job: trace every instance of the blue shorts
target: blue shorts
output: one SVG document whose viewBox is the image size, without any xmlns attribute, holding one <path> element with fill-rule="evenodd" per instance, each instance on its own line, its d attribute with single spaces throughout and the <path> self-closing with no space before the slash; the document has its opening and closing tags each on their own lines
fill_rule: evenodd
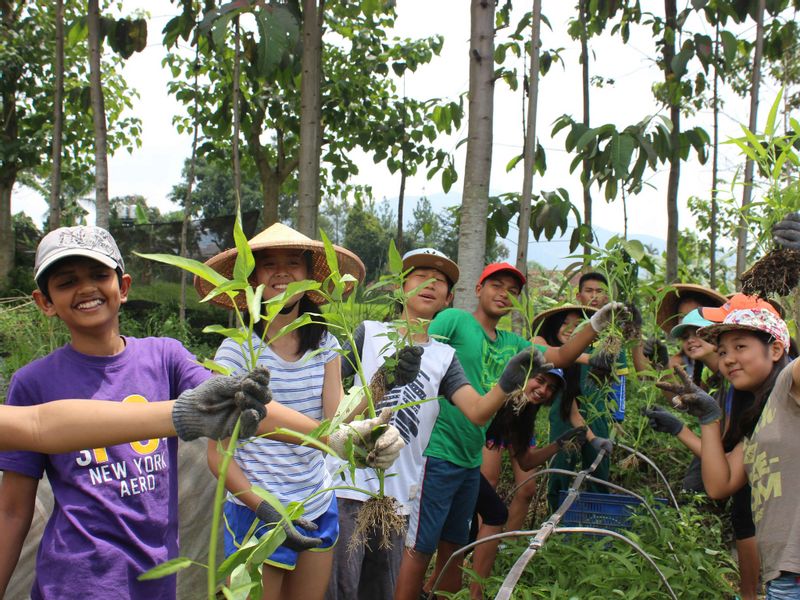
<svg viewBox="0 0 800 600">
<path fill-rule="evenodd" d="M 793 573 L 781 572 L 780 576 L 768 582 L 766 586 L 766 600 L 796 600 L 800 599 L 800 575 Z"/>
<path fill-rule="evenodd" d="M 406 546 L 425 554 L 431 554 L 435 551 L 440 540 L 462 546 L 468 544 L 471 522 L 474 514 L 480 482 L 480 468 L 463 468 L 448 461 L 428 456 L 425 460 L 421 488 L 419 494 L 410 515 Z"/>
<path fill-rule="evenodd" d="M 247 541 L 246 536 L 252 525 L 257 518 L 254 512 L 247 507 L 227 500 L 224 506 L 225 525 L 224 538 L 225 554 L 227 558 L 234 553 Z M 322 552 L 331 550 L 336 543 L 339 534 L 337 502 L 334 494 L 330 504 L 325 512 L 312 521 L 319 526 L 317 530 L 311 531 L 299 526 L 295 527 L 301 534 L 321 538 L 322 542 L 318 547 L 308 550 L 314 552 Z M 281 545 L 275 552 L 265 559 L 264 563 L 276 567 L 288 570 L 293 570 L 297 564 L 298 552 Z M 269 531 L 270 527 L 265 522 L 259 522 L 253 535 L 260 537 Z"/>
</svg>

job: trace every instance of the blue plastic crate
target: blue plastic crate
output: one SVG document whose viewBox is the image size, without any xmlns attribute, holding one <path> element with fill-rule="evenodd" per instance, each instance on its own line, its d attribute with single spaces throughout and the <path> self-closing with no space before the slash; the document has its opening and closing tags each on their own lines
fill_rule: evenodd
<svg viewBox="0 0 800 600">
<path fill-rule="evenodd" d="M 586 492 L 581 492 L 572 505 L 562 518 L 560 525 L 565 526 L 594 527 L 607 529 L 618 532 L 630 528 L 630 516 L 642 503 L 637 499 L 631 496 L 616 494 L 609 494 Z M 562 489 L 559 493 L 559 504 L 566 499 L 567 491 Z M 656 498 L 657 505 L 666 505 L 666 499 Z"/>
</svg>

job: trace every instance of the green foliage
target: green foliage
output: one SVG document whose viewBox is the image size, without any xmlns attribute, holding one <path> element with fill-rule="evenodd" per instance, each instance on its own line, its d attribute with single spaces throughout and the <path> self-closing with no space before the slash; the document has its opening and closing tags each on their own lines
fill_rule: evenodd
<svg viewBox="0 0 800 600">
<path fill-rule="evenodd" d="M 384 266 L 387 257 L 386 249 L 392 234 L 383 229 L 377 217 L 370 206 L 365 206 L 363 202 L 357 200 L 355 204 L 348 212 L 344 237 L 344 246 L 354 252 L 361 257 L 365 264 L 367 281 L 371 281 L 377 278 Z"/>
</svg>

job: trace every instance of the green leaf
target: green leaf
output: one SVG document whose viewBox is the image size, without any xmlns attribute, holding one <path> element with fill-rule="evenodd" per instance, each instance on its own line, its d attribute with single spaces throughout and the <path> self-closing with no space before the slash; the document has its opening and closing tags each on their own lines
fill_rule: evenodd
<svg viewBox="0 0 800 600">
<path fill-rule="evenodd" d="M 388 253 L 389 267 L 391 272 L 396 275 L 400 275 L 403 271 L 402 258 L 394 242 L 394 239 L 391 238 Z"/>
<path fill-rule="evenodd" d="M 177 557 L 179 558 L 172 559 L 153 568 L 138 576 L 139 581 L 153 580 L 162 578 L 176 573 L 190 566 L 195 563 L 191 559 L 184 557 Z"/>
<path fill-rule="evenodd" d="M 253 319 L 253 323 L 258 323 L 261 319 L 261 306 L 265 284 L 260 284 L 252 294 L 249 293 L 252 288 L 246 288 L 246 293 L 248 293 L 248 310 Z"/>
<path fill-rule="evenodd" d="M 199 363 L 200 364 L 207 369 L 222 375 L 229 375 L 233 372 L 231 368 L 220 364 L 210 359 L 206 359 Z"/>
<path fill-rule="evenodd" d="M 248 282 L 249 278 L 255 267 L 255 260 L 251 249 L 242 228 L 241 213 L 237 202 L 237 212 L 233 231 L 235 243 L 237 250 L 237 255 L 233 271 L 233 278 L 238 281 L 243 282 Z"/>
<path fill-rule="evenodd" d="M 338 457 L 338 455 L 328 446 L 313 436 L 308 435 L 285 428 L 280 427 L 275 429 L 273 433 L 290 436 L 296 438 L 301 441 L 301 445 L 305 445 L 313 447 L 333 456 Z"/>
<path fill-rule="evenodd" d="M 280 65 L 285 56 L 295 47 L 299 34 L 299 25 L 295 17 L 287 7 L 274 4 L 270 4 L 255 13 L 261 35 L 258 45 L 258 59 L 257 66 L 260 76 L 269 77 Z"/>
<path fill-rule="evenodd" d="M 249 283 L 237 280 L 230 280 L 212 289 L 200 302 L 207 302 L 216 297 L 223 294 L 228 294 L 234 297 L 241 291 L 250 287 Z M 236 291 L 236 294 L 232 293 Z"/>
<path fill-rule="evenodd" d="M 203 328 L 203 333 L 214 333 L 222 335 L 231 339 L 241 344 L 245 342 L 248 338 L 248 333 L 242 329 L 230 328 L 220 325 L 210 325 Z"/>
<path fill-rule="evenodd" d="M 780 107 L 784 91 L 784 87 L 781 87 L 770 109 L 766 123 L 764 132 L 767 138 L 772 138 L 775 133 L 775 125 L 778 111 Z"/>
<path fill-rule="evenodd" d="M 146 259 L 178 267 L 195 275 L 215 286 L 219 286 L 225 284 L 229 280 L 215 270 L 200 262 L 195 260 L 174 255 L 168 254 L 150 254 L 134 252 L 136 255 Z"/>
</svg>

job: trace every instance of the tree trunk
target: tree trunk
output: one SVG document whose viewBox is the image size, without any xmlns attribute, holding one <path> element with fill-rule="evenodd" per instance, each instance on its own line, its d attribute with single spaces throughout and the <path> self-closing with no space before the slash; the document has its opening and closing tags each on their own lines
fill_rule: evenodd
<svg viewBox="0 0 800 600">
<path fill-rule="evenodd" d="M 476 300 L 472 290 L 485 264 L 486 224 L 492 155 L 493 127 L 494 57 L 494 25 L 495 3 L 488 0 L 471 0 L 471 17 L 468 139 L 464 175 L 464 182 L 460 220 L 458 255 L 460 279 L 455 288 L 455 306 L 470 311 L 474 308 Z"/>
<path fill-rule="evenodd" d="M 587 29 L 588 25 L 588 14 L 587 0 L 579 0 L 579 16 L 581 27 L 581 34 L 580 38 L 581 44 L 582 86 L 583 124 L 588 128 L 590 121 L 590 97 L 589 74 L 588 35 Z M 592 251 L 590 245 L 593 240 L 592 217 L 592 199 L 590 189 L 590 183 L 588 175 L 590 168 L 589 160 L 583 160 L 582 165 L 584 176 L 582 180 L 584 209 L 583 214 L 584 223 L 588 228 L 591 236 L 583 246 L 583 251 L 586 256 L 584 263 L 588 265 L 591 261 L 590 256 Z"/>
<path fill-rule="evenodd" d="M 718 230 L 717 222 L 718 214 L 718 201 L 717 197 L 718 177 L 719 122 L 719 96 L 718 89 L 719 75 L 718 71 L 719 51 L 719 22 L 717 22 L 715 28 L 714 70 L 713 83 L 713 119 L 712 174 L 710 220 L 710 237 L 709 248 L 710 270 L 709 284 L 712 289 L 716 289 L 716 278 L 717 264 L 716 257 Z"/>
<path fill-rule="evenodd" d="M 527 118 L 523 156 L 523 171 L 522 194 L 519 213 L 519 222 L 518 249 L 516 259 L 516 266 L 522 273 L 527 273 L 528 251 L 534 166 L 536 143 L 536 128 L 538 97 L 539 73 L 539 56 L 541 13 L 541 0 L 533 0 L 533 8 L 531 29 L 532 33 L 530 53 L 530 63 Z"/>
<path fill-rule="evenodd" d="M 51 183 L 49 207 L 48 229 L 51 231 L 59 227 L 61 222 L 61 203 L 60 199 L 63 122 L 64 60 L 64 9 L 63 0 L 56 0 L 55 15 L 55 36 L 54 79 L 54 104 Z"/>
<path fill-rule="evenodd" d="M 106 121 L 104 102 L 101 78 L 101 55 L 100 20 L 98 0 L 88 0 L 88 33 L 90 76 L 90 94 L 94 128 L 95 142 L 95 193 L 96 225 L 108 229 L 109 225 L 109 212 Z"/>
<path fill-rule="evenodd" d="M 188 256 L 188 230 L 193 212 L 192 195 L 196 171 L 196 160 L 199 126 L 198 118 L 199 112 L 198 98 L 199 94 L 198 83 L 198 69 L 195 68 L 194 83 L 194 107 L 192 151 L 189 170 L 180 237 L 180 254 L 182 258 Z M 187 272 L 181 269 L 181 279 L 179 313 L 179 321 L 183 324 L 186 319 L 186 300 Z M 199 64 L 199 43 L 195 43 L 195 67 Z"/>
<path fill-rule="evenodd" d="M 740 286 L 737 278 L 744 272 L 746 267 L 748 230 L 745 218 L 752 196 L 752 192 L 754 168 L 754 162 L 749 158 L 745 162 L 744 182 L 742 198 L 742 214 L 740 218 L 737 245 L 736 270 L 737 290 Z M 757 127 L 758 99 L 761 75 L 761 62 L 763 50 L 763 20 L 765 9 L 765 0 L 759 0 L 756 16 L 756 42 L 751 80 L 750 112 L 749 125 L 750 132 L 755 132 Z"/>
<path fill-rule="evenodd" d="M 319 7 L 316 0 L 303 0 L 303 42 L 301 92 L 300 137 L 299 160 L 300 167 L 298 185 L 298 231 L 312 238 L 317 238 L 317 217 L 320 194 L 320 164 L 322 131 L 321 118 L 321 96 L 320 91 L 322 75 L 321 55 L 324 0 L 319 0 Z"/>
<path fill-rule="evenodd" d="M 678 272 L 677 268 L 678 256 L 678 194 L 680 171 L 680 150 L 679 146 L 680 124 L 680 107 L 676 104 L 670 102 L 669 106 L 672 129 L 670 136 L 670 145 L 669 170 L 667 194 L 667 228 L 666 269 L 665 279 L 668 284 L 676 281 Z M 666 25 L 663 49 L 664 70 L 666 85 L 677 85 L 671 63 L 675 55 L 675 40 L 679 33 L 677 22 L 677 0 L 665 0 L 665 15 Z M 672 31 L 672 38 L 668 40 L 668 31 Z"/>
<path fill-rule="evenodd" d="M 235 33 L 234 40 L 234 61 L 232 95 L 233 125 L 232 154 L 234 185 L 234 189 L 236 196 L 236 202 L 237 212 L 241 212 L 241 174 L 239 145 L 240 125 L 241 121 L 240 112 L 240 39 L 239 17 L 237 16 L 234 21 L 234 29 Z"/>
<path fill-rule="evenodd" d="M 15 158 L 7 158 L 0 154 L 0 288 L 4 287 L 14 266 L 15 256 L 14 232 L 11 211 L 11 193 L 16 180 L 19 166 Z M 2 96 L 0 120 L 0 147 L 12 147 L 18 142 L 18 118 L 16 110 L 16 98 L 18 82 L 22 72 L 20 66 L 13 61 L 3 62 L 0 72 L 0 92 Z M 0 16 L 4 27 L 10 30 L 17 25 L 18 11 L 5 0 L 0 0 Z"/>
<path fill-rule="evenodd" d="M 406 186 L 407 173 L 406 171 L 404 153 L 403 154 L 403 163 L 401 167 L 401 174 L 400 187 L 398 199 L 397 233 L 396 240 L 396 245 L 398 252 L 403 253 L 403 244 L 404 246 L 403 233 L 404 205 L 405 188 Z"/>
</svg>

